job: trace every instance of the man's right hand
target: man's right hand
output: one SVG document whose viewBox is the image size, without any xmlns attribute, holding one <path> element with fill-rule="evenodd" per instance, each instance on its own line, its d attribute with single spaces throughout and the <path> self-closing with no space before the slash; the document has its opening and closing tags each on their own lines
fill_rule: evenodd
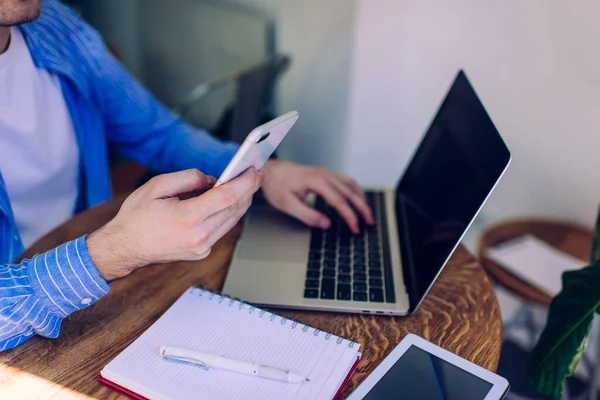
<svg viewBox="0 0 600 400">
<path fill-rule="evenodd" d="M 251 168 L 239 177 L 221 186 L 208 190 L 214 185 L 215 179 L 207 176 L 197 170 L 191 169 L 174 173 L 161 175 L 153 178 L 130 195 L 125 201 L 115 218 L 102 228 L 88 236 L 87 243 L 89 253 L 101 276 L 108 281 L 123 277 L 138 268 L 152 264 L 188 260 L 199 260 L 208 256 L 213 245 L 231 229 L 235 226 L 249 208 L 254 194 L 259 188 L 265 175 Z M 190 192 L 201 192 L 199 196 L 181 200 L 178 196 Z"/>
</svg>

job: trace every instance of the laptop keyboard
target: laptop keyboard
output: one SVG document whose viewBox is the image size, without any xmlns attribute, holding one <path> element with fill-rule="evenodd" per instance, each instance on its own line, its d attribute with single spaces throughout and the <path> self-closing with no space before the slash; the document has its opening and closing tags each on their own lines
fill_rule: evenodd
<svg viewBox="0 0 600 400">
<path fill-rule="evenodd" d="M 311 240 L 305 285 L 304 297 L 334 300 L 350 300 L 362 302 L 395 303 L 395 297 L 390 259 L 386 217 L 383 192 L 366 192 L 367 198 L 377 225 L 371 226 L 361 223 L 360 233 L 354 234 L 337 212 L 321 198 L 317 198 L 315 208 L 329 217 L 332 223 L 329 230 L 314 228 L 311 233 Z"/>
</svg>

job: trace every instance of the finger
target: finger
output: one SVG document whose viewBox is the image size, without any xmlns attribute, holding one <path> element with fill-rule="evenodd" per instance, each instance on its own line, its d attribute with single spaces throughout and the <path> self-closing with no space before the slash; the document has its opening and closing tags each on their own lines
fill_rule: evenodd
<svg viewBox="0 0 600 400">
<path fill-rule="evenodd" d="M 202 248 L 210 248 L 234 227 L 245 214 L 251 204 L 251 201 L 247 201 L 240 209 L 238 212 L 232 215 L 226 216 L 224 212 L 218 213 L 210 217 L 201 225 L 201 229 L 207 230 L 208 236 L 202 245 Z"/>
<path fill-rule="evenodd" d="M 346 222 L 352 231 L 355 233 L 359 233 L 358 223 L 358 219 L 356 215 L 349 205 L 345 197 L 329 182 L 327 178 L 323 178 L 309 181 L 309 188 L 321 196 L 333 207 L 337 210 L 340 215 Z"/>
<path fill-rule="evenodd" d="M 364 198 L 358 194 L 353 191 L 346 183 L 341 181 L 337 176 L 334 176 L 329 179 L 330 183 L 335 186 L 338 191 L 343 194 L 358 211 L 366 222 L 373 225 L 374 221 L 372 211 Z"/>
<path fill-rule="evenodd" d="M 180 201 L 181 200 L 186 200 L 200 195 L 206 191 L 214 186 L 216 182 L 215 178 L 211 176 L 207 176 L 208 182 L 208 183 L 205 188 L 201 190 L 197 190 L 184 193 L 177 195 Z"/>
<path fill-rule="evenodd" d="M 195 198 L 189 199 L 181 203 L 189 212 L 194 212 L 205 219 L 212 215 L 225 210 L 229 210 L 233 212 L 245 201 L 252 198 L 253 194 L 259 189 L 265 175 L 252 168 L 225 184 L 212 189 Z"/>
<path fill-rule="evenodd" d="M 149 191 L 154 198 L 162 198 L 171 197 L 188 192 L 205 190 L 209 188 L 210 180 L 211 178 L 196 169 L 189 169 L 173 173 L 159 175 L 151 179 L 146 185 Z"/>
<path fill-rule="evenodd" d="M 335 176 L 351 188 L 352 191 L 360 196 L 364 199 L 366 200 L 366 195 L 363 189 L 359 186 L 355 180 L 351 178 L 341 174 L 335 174 Z"/>
<path fill-rule="evenodd" d="M 299 198 L 290 193 L 283 202 L 283 206 L 278 208 L 311 227 L 317 227 L 323 229 L 328 229 L 331 224 L 328 218 L 323 214 L 317 211 L 309 206 Z"/>
<path fill-rule="evenodd" d="M 209 188 L 211 188 L 215 185 L 217 181 L 215 177 L 211 176 L 207 177 L 209 178 L 209 182 L 208 184 Z"/>
</svg>

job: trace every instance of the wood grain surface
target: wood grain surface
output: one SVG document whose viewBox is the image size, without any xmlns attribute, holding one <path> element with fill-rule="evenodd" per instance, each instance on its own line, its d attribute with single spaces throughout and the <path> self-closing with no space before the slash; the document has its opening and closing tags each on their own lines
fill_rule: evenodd
<svg viewBox="0 0 600 400">
<path fill-rule="evenodd" d="M 59 339 L 34 337 L 15 349 L 0 353 L 0 399 L 64 399 L 119 399 L 123 397 L 99 384 L 96 379 L 101 369 L 154 322 L 190 285 L 199 284 L 214 290 L 221 290 L 235 244 L 241 232 L 239 225 L 217 244 L 209 258 L 200 262 L 185 262 L 147 267 L 113 283 L 109 294 L 92 306 L 73 314 L 63 323 Z M 492 371 L 496 371 L 501 347 L 501 317 L 496 297 L 484 271 L 472 255 L 460 246 L 416 313 L 407 317 L 394 317 L 277 310 L 279 314 L 350 339 L 360 343 L 363 356 L 355 373 L 343 393 L 344 398 L 366 377 L 406 334 L 415 333 L 447 349 Z M 119 198 L 87 211 L 71 220 L 35 244 L 24 256 L 31 256 L 98 228 L 115 215 L 123 199 Z"/>
<path fill-rule="evenodd" d="M 485 231 L 480 240 L 478 252 L 480 261 L 485 269 L 496 282 L 512 292 L 531 302 L 549 307 L 552 299 L 550 295 L 528 283 L 507 270 L 504 267 L 485 256 L 488 250 L 498 244 L 528 234 L 532 235 L 548 243 L 558 249 L 574 256 L 586 262 L 590 262 L 593 237 L 593 233 L 590 229 L 569 222 L 538 219 L 518 219 L 504 222 L 496 225 Z"/>
</svg>

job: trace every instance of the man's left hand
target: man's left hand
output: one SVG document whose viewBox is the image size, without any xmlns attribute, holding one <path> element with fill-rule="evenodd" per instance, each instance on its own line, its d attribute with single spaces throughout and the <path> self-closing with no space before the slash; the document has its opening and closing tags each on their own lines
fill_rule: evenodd
<svg viewBox="0 0 600 400">
<path fill-rule="evenodd" d="M 262 169 L 265 175 L 262 188 L 266 198 L 272 206 L 296 218 L 310 226 L 325 229 L 330 228 L 331 222 L 326 216 L 307 205 L 304 201 L 307 195 L 312 192 L 320 196 L 339 212 L 350 228 L 355 233 L 359 233 L 359 218 L 363 219 L 368 224 L 374 224 L 372 212 L 367 203 L 364 193 L 353 179 L 333 172 L 321 167 L 306 166 L 292 163 L 281 160 L 269 160 Z"/>
</svg>

